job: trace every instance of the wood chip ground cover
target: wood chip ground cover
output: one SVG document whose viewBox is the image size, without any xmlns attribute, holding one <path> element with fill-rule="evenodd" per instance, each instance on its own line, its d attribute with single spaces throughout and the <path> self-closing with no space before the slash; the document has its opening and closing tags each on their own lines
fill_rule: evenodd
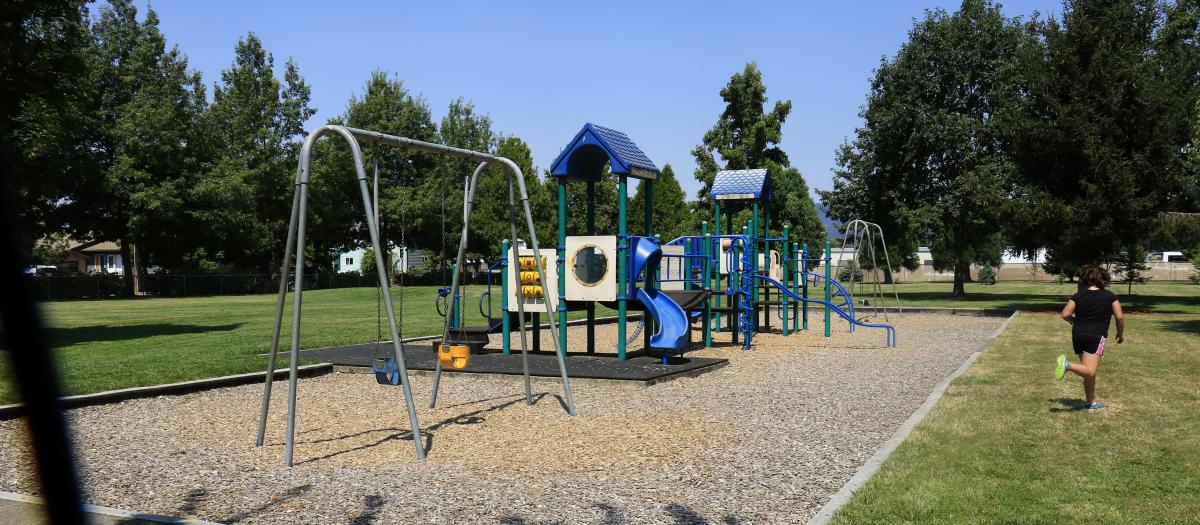
<svg viewBox="0 0 1200 525">
<path fill-rule="evenodd" d="M 1003 319 L 912 313 L 896 321 L 900 348 L 883 349 L 881 331 L 862 329 L 850 334 L 840 322 L 829 340 L 815 330 L 797 335 L 758 334 L 750 353 L 728 344 L 728 334 L 717 335 L 718 347 L 693 354 L 729 358 L 730 366 L 695 378 L 675 380 L 647 388 L 576 384 L 577 417 L 566 416 L 559 384 L 535 382 L 536 404 L 525 405 L 520 380 L 454 376 L 443 379 L 438 409 L 428 409 L 429 377 L 412 377 L 420 421 L 431 447 L 428 461 L 416 461 L 400 388 L 378 386 L 369 375 L 335 374 L 300 381 L 295 469 L 282 468 L 286 388 L 274 388 L 266 447 L 254 448 L 261 384 L 78 409 L 69 412 L 90 504 L 236 523 L 388 523 L 411 519 L 424 523 L 798 523 L 815 513 L 927 397 L 929 392 L 987 339 Z M 0 490 L 37 494 L 33 466 L 23 421 L 0 422 Z M 616 338 L 614 325 L 597 327 L 598 346 L 608 348 Z M 570 349 L 583 344 L 583 329 L 572 327 Z"/>
</svg>

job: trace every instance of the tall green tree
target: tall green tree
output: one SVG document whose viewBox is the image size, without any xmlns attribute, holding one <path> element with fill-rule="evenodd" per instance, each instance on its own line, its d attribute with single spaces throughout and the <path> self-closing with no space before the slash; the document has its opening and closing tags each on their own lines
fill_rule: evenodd
<svg viewBox="0 0 1200 525">
<path fill-rule="evenodd" d="M 795 228 L 801 240 L 814 245 L 823 243 L 825 235 L 807 186 L 799 170 L 791 167 L 787 154 L 778 146 L 782 139 L 782 127 L 791 111 L 791 101 L 776 101 L 770 111 L 766 111 L 767 91 L 760 72 L 755 63 L 748 63 L 742 72 L 733 75 L 720 94 L 726 106 L 714 127 L 705 133 L 702 143 L 692 150 L 697 166 L 693 176 L 702 183 L 693 210 L 710 221 L 712 207 L 709 196 L 716 172 L 722 169 L 747 169 L 766 168 L 774 186 L 774 199 L 768 205 L 772 219 L 772 228 L 778 235 L 785 223 Z M 739 227 L 745 223 L 748 213 L 743 211 L 734 218 L 734 226 Z"/>
<path fill-rule="evenodd" d="M 422 187 L 422 199 L 425 217 L 436 218 L 440 240 L 429 246 L 440 261 L 450 261 L 456 256 L 462 229 L 463 198 L 466 181 L 478 166 L 477 162 L 451 157 L 438 157 L 437 176 L 426 179 Z M 492 120 L 488 115 L 477 112 L 475 106 L 461 97 L 450 103 L 446 116 L 441 121 L 438 132 L 439 141 L 447 145 L 476 151 L 493 152 L 497 144 L 497 136 L 492 127 Z M 477 246 L 481 253 L 486 251 L 486 246 Z"/>
<path fill-rule="evenodd" d="M 274 59 L 256 35 L 251 33 L 237 43 L 232 66 L 222 72 L 221 82 L 214 86 L 213 101 L 204 115 L 203 124 L 206 139 L 202 145 L 212 156 L 192 191 L 192 198 L 197 204 L 191 220 L 208 226 L 207 248 L 192 255 L 248 270 L 275 271 L 282 253 L 293 192 L 298 148 L 304 133 L 304 123 L 316 110 L 309 107 L 310 89 L 304 81 L 295 62 L 291 60 L 285 62 L 282 81 L 276 77 Z"/>
<path fill-rule="evenodd" d="M 126 288 L 136 289 L 138 267 L 152 262 L 172 266 L 182 259 L 181 249 L 189 244 L 186 192 L 198 163 L 197 150 L 192 148 L 199 134 L 199 120 L 206 104 L 204 89 L 198 73 L 188 71 L 186 57 L 176 48 L 167 49 L 165 38 L 158 27 L 158 15 L 149 9 L 143 22 L 137 21 L 137 10 L 129 0 L 115 0 L 101 8 L 92 30 L 94 40 L 88 50 L 91 63 L 89 80 L 93 88 L 89 118 L 97 169 L 74 200 L 74 230 L 79 236 L 118 241 L 121 247 Z"/>
<path fill-rule="evenodd" d="M 437 176 L 437 159 L 433 156 L 390 146 L 368 146 L 364 146 L 364 166 L 372 180 L 374 167 L 378 163 L 380 179 L 381 240 L 385 250 L 405 244 L 415 249 L 440 245 L 438 216 L 427 214 L 429 198 L 422 189 L 429 179 Z M 360 188 L 354 181 L 354 168 L 350 152 L 344 140 L 334 139 L 318 142 L 314 156 L 312 197 L 313 219 L 317 223 L 312 245 L 322 259 L 332 261 L 336 252 L 370 246 Z M 343 114 L 329 122 L 432 142 L 437 141 L 437 129 L 428 103 L 424 99 L 409 92 L 401 80 L 382 71 L 374 71 L 359 94 L 352 95 Z"/>
<path fill-rule="evenodd" d="M 478 183 L 468 249 L 473 257 L 480 257 L 490 261 L 500 254 L 500 241 L 511 237 L 507 179 L 500 167 L 493 167 L 482 174 Z M 551 247 L 555 245 L 556 225 L 552 224 L 555 202 L 539 179 L 537 169 L 534 165 L 530 148 L 525 142 L 515 136 L 503 136 L 499 140 L 495 155 L 513 160 L 522 171 L 529 199 L 530 210 L 533 217 L 540 247 Z M 515 216 L 518 236 L 523 239 L 529 236 L 524 212 L 521 206 L 519 189 L 514 185 L 513 192 L 517 207 Z"/>
<path fill-rule="evenodd" d="M 890 248 L 912 257 L 919 243 L 929 242 L 937 267 L 954 270 L 953 296 L 962 298 L 971 263 L 997 264 L 1003 245 L 997 235 L 998 209 L 1008 193 L 1015 169 L 1006 149 L 1003 120 L 1019 87 L 1018 49 L 1025 33 L 1018 20 L 1006 18 L 994 2 L 983 0 L 965 0 L 958 11 L 951 14 L 939 9 L 926 12 L 909 33 L 909 38 L 891 61 L 884 59 L 875 73 L 867 103 L 860 114 L 864 122 L 853 141 L 838 150 L 833 190 L 820 193 L 831 215 L 839 220 L 862 219 L 881 224 Z"/>
<path fill-rule="evenodd" d="M 686 202 L 686 196 L 670 164 L 665 164 L 661 170 L 661 175 L 652 185 L 653 204 L 652 229 L 664 242 L 686 235 L 697 235 L 700 231 L 694 227 L 692 216 Z M 638 235 L 645 233 L 646 181 L 640 181 L 634 195 L 629 199 L 629 233 Z"/>
<path fill-rule="evenodd" d="M 1121 252 L 1132 253 L 1162 228 L 1161 211 L 1183 211 L 1195 205 L 1186 188 L 1196 172 L 1188 163 L 1187 152 L 1193 143 L 1192 112 L 1197 103 L 1200 66 L 1197 26 L 1200 15 L 1195 1 L 1181 1 L 1171 6 L 1151 0 L 1104 2 L 1066 2 L 1061 21 L 1050 19 L 1035 26 L 1040 45 L 1024 56 L 1022 69 L 1031 73 L 1022 115 L 1012 136 L 1021 178 L 1017 194 L 1021 199 L 1011 202 L 1006 221 L 1014 247 L 1026 253 L 1045 246 L 1062 269 L 1114 260 Z"/>
<path fill-rule="evenodd" d="M 0 32 L 0 161 L 11 202 L 4 203 L 14 214 L 18 245 L 12 248 L 28 261 L 38 239 L 63 230 L 70 226 L 61 204 L 70 201 L 78 190 L 75 183 L 88 177 L 93 164 L 90 131 L 85 118 L 89 93 L 87 48 L 89 43 L 85 3 L 71 0 L 14 0 L 0 8 L 0 21 L 5 29 Z"/>
<path fill-rule="evenodd" d="M 617 200 L 618 190 L 617 176 L 613 175 L 609 166 L 605 165 L 599 179 L 591 185 L 595 203 L 594 215 L 596 235 L 612 235 L 618 232 L 619 209 Z M 567 185 L 567 235 L 585 235 L 587 231 L 587 206 L 589 186 L 586 182 L 572 181 Z M 547 194 L 552 204 L 550 221 L 556 238 L 558 216 L 557 199 L 560 178 L 552 176 L 545 170 L 543 182 Z M 637 232 L 630 227 L 629 232 L 632 234 Z M 631 216 L 632 212 L 627 207 L 627 213 Z M 627 206 L 632 205 L 627 200 Z"/>
</svg>

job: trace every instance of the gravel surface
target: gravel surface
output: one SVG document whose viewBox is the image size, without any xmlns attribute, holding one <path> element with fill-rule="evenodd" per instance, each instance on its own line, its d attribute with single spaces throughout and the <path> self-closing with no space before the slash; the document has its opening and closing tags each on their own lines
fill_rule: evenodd
<svg viewBox="0 0 1200 525">
<path fill-rule="evenodd" d="M 423 523 L 800 523 L 815 513 L 927 397 L 937 383 L 961 364 L 1003 321 L 998 318 L 912 314 L 896 320 L 900 348 L 886 351 L 881 331 L 862 329 L 850 335 L 841 322 L 828 340 L 817 330 L 788 337 L 759 333 L 750 353 L 729 345 L 727 333 L 716 336 L 721 347 L 696 354 L 730 358 L 731 365 L 696 378 L 675 380 L 648 388 L 592 385 L 574 387 L 578 416 L 565 415 L 559 384 L 535 382 L 536 404 L 525 406 L 519 379 L 444 377 L 438 409 L 427 409 L 431 378 L 413 377 L 420 421 L 432 445 L 428 461 L 416 461 L 399 388 L 378 386 L 370 376 L 340 373 L 300 381 L 295 469 L 282 468 L 286 381 L 275 387 L 266 447 L 253 447 L 261 386 L 232 387 L 181 396 L 136 400 L 69 411 L 90 504 L 235 523 L 392 523 L 407 519 Z M 0 422 L 0 490 L 37 494 L 23 421 Z M 612 345 L 615 326 L 597 327 L 597 340 Z M 571 330 L 572 344 L 581 344 L 583 329 Z"/>
</svg>

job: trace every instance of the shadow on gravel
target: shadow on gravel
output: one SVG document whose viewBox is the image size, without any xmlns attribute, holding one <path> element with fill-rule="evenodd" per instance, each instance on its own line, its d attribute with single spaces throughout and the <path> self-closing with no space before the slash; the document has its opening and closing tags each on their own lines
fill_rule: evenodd
<svg viewBox="0 0 1200 525">
<path fill-rule="evenodd" d="M 202 334 L 214 332 L 227 332 L 240 328 L 245 323 L 233 323 L 222 325 L 158 324 L 146 324 L 115 326 L 89 326 L 69 328 L 59 328 L 49 330 L 54 348 L 61 348 L 89 342 L 118 341 L 124 341 L 159 336 L 194 334 Z"/>
<path fill-rule="evenodd" d="M 185 496 L 183 505 L 179 508 L 178 513 L 181 515 L 189 515 L 194 514 L 198 509 L 199 504 L 205 501 L 208 496 L 208 491 L 205 489 L 193 489 Z"/>
<path fill-rule="evenodd" d="M 272 500 L 253 509 L 240 512 L 234 515 L 217 521 L 229 524 L 239 522 L 258 515 L 266 511 L 274 508 L 286 501 L 300 497 L 312 489 L 311 483 L 290 488 L 281 495 L 271 499 Z"/>
<path fill-rule="evenodd" d="M 350 525 L 369 525 L 375 522 L 379 511 L 383 506 L 385 499 L 378 495 L 368 495 L 364 497 L 364 510 L 350 521 Z"/>
<path fill-rule="evenodd" d="M 413 440 L 412 432 L 408 429 L 390 427 L 363 431 L 335 437 L 309 440 L 297 441 L 298 444 L 312 444 L 339 441 L 377 433 L 388 433 L 383 437 L 370 443 L 297 462 L 296 465 L 311 463 L 375 447 L 393 441 Z M 432 451 L 434 447 L 434 437 L 435 431 L 450 425 L 462 425 L 479 424 L 485 422 L 484 414 L 498 411 L 525 401 L 524 395 L 518 395 L 508 401 L 462 414 L 456 415 L 438 422 L 422 429 L 426 439 L 426 452 Z M 550 394 L 544 392 L 533 395 L 534 404 Z"/>
<path fill-rule="evenodd" d="M 1055 407 L 1049 408 L 1050 412 L 1069 412 L 1083 410 L 1087 409 L 1087 404 L 1083 401 L 1079 399 L 1067 398 L 1059 398 L 1057 399 L 1051 399 L 1050 401 L 1059 403 L 1060 407 Z"/>
</svg>

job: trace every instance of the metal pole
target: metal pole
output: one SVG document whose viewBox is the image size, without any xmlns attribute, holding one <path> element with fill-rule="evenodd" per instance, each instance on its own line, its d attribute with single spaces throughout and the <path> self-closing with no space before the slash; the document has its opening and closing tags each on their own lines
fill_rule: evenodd
<svg viewBox="0 0 1200 525">
<path fill-rule="evenodd" d="M 510 355 L 511 347 L 511 319 L 509 311 L 509 290 L 508 277 L 509 267 L 511 263 L 509 259 L 509 239 L 503 239 L 501 246 L 501 274 L 502 306 L 502 351 L 505 356 Z"/>
<path fill-rule="evenodd" d="M 510 234 L 513 240 L 510 248 L 509 263 L 513 268 L 514 275 L 517 279 L 518 292 L 521 286 L 520 281 L 519 250 L 517 245 L 516 208 L 512 176 L 506 172 L 506 180 L 508 192 Z M 517 299 L 518 317 L 518 324 L 521 342 L 522 364 L 525 397 L 527 405 L 532 405 L 531 382 L 528 363 L 528 343 L 525 324 L 526 320 L 524 301 L 519 295 Z M 535 258 L 541 257 L 535 253 Z"/>
<path fill-rule="evenodd" d="M 298 191 L 300 195 L 297 228 L 295 263 L 295 284 L 291 338 L 288 399 L 288 413 L 285 438 L 285 457 L 284 462 L 287 467 L 291 467 L 293 462 L 295 419 L 298 372 L 300 326 L 302 303 L 302 288 L 304 253 L 306 226 L 306 206 L 308 187 L 307 179 L 308 165 L 303 165 Z M 368 210 L 368 221 L 373 224 L 369 216 L 370 210 Z"/>
<path fill-rule="evenodd" d="M 529 204 L 528 195 L 523 175 L 519 167 L 509 159 L 498 157 L 498 161 L 505 164 L 518 184 L 521 199 L 534 252 L 538 254 L 538 244 L 534 222 Z M 556 348 L 556 353 L 569 415 L 575 415 L 575 407 L 564 360 L 565 348 Z M 548 290 L 545 271 L 540 256 L 533 258 L 538 267 L 540 283 L 544 290 Z M 550 329 L 552 337 L 558 347 L 557 331 L 559 327 L 551 315 Z"/>
<path fill-rule="evenodd" d="M 749 231 L 750 249 L 750 259 L 752 267 L 750 279 L 753 318 L 752 331 L 758 331 L 759 327 L 759 286 L 757 280 L 753 276 L 759 272 L 758 253 L 758 236 L 759 204 L 758 199 L 752 200 L 752 214 Z"/>
<path fill-rule="evenodd" d="M 262 446 L 264 442 L 266 422 L 268 413 L 277 355 L 283 315 L 287 292 L 288 272 L 288 266 L 294 250 L 298 215 L 299 211 L 298 206 L 301 193 L 300 176 L 301 170 L 298 166 L 296 177 L 294 195 L 285 247 L 281 262 L 279 290 L 276 305 L 274 325 L 261 404 L 256 446 Z"/>
<path fill-rule="evenodd" d="M 443 331 L 438 347 L 438 351 L 449 345 L 449 329 L 458 327 L 457 317 L 460 276 L 460 271 L 469 234 L 469 218 L 473 208 L 477 181 L 479 173 L 488 166 L 488 162 L 482 162 L 476 168 L 471 177 L 464 180 L 463 209 L 463 228 L 461 232 L 457 257 L 451 267 L 451 288 L 449 292 L 449 307 L 443 322 Z M 431 408 L 435 407 L 439 391 L 442 368 L 440 359 L 436 359 L 430 404 Z"/>
<path fill-rule="evenodd" d="M 617 326 L 618 334 L 617 349 L 618 359 L 622 361 L 626 360 L 626 339 L 627 299 L 629 290 L 628 277 L 633 277 L 626 275 L 629 265 L 627 260 L 628 254 L 627 221 L 627 176 L 622 174 L 618 176 L 618 237 L 617 260 L 618 294 L 617 298 L 618 304 L 618 317 Z"/>
</svg>

